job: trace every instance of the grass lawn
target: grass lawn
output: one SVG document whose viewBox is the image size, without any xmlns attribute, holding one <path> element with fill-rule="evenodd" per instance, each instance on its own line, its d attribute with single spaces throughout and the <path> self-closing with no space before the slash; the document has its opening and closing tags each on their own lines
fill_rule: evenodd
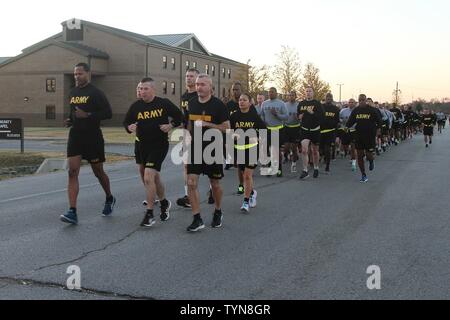
<svg viewBox="0 0 450 320">
<path fill-rule="evenodd" d="M 10 151 L 0 151 L 0 180 L 22 176 L 28 175 L 30 174 L 25 167 L 37 167 L 47 158 L 61 158 L 65 160 L 66 154 L 62 152 L 26 152 L 22 155 L 20 152 Z M 122 156 L 120 155 L 106 154 L 107 162 L 113 162 L 129 160 L 133 159 L 132 157 Z M 13 175 L 7 173 L 1 171 L 8 169 L 17 172 Z M 83 162 L 84 165 L 88 163 Z"/>
<path fill-rule="evenodd" d="M 45 128 L 27 127 L 24 129 L 25 133 L 25 139 L 48 139 L 63 140 L 67 140 L 68 136 L 69 130 L 68 128 Z M 135 136 L 126 132 L 123 127 L 102 127 L 102 130 L 105 141 L 105 143 L 114 144 L 134 143 Z"/>
<path fill-rule="evenodd" d="M 65 128 L 44 128 L 26 127 L 24 130 L 26 139 L 48 139 L 67 140 L 69 131 L 71 129 Z M 104 137 L 106 143 L 134 143 L 134 135 L 129 134 L 121 127 L 106 127 L 102 129 Z"/>
</svg>

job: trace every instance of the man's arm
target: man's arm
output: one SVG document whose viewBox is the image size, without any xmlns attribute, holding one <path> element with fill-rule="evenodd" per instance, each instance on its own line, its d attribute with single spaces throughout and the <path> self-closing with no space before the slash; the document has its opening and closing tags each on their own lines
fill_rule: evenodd
<svg viewBox="0 0 450 320">
<path fill-rule="evenodd" d="M 353 126 L 356 122 L 356 114 L 355 110 L 353 110 L 347 122 L 346 127 L 349 128 L 353 127 Z"/>
<path fill-rule="evenodd" d="M 288 110 L 285 104 L 283 103 L 281 107 L 281 112 L 277 113 L 276 116 L 279 120 L 284 121 L 288 120 L 289 117 Z"/>
<path fill-rule="evenodd" d="M 136 119 L 134 113 L 134 105 L 135 104 L 131 105 L 125 116 L 123 123 L 123 125 L 127 133 L 131 134 L 133 132 L 131 131 L 130 131 L 128 127 L 133 124 L 136 123 Z"/>
<path fill-rule="evenodd" d="M 104 120 L 111 119 L 112 117 L 112 109 L 110 104 L 103 92 L 99 91 L 98 90 L 98 94 L 96 96 L 96 100 L 95 102 L 98 106 L 96 111 L 90 112 L 88 117 L 90 118 L 94 118 L 98 120 Z"/>
<path fill-rule="evenodd" d="M 216 129 L 221 131 L 225 133 L 226 131 L 226 130 L 230 129 L 230 121 L 228 120 L 218 125 L 208 122 L 203 122 L 203 127 L 209 128 L 212 129 Z"/>
<path fill-rule="evenodd" d="M 173 127 L 180 127 L 183 121 L 183 115 L 182 111 L 169 100 L 167 98 L 168 113 L 169 117 L 173 118 L 172 119 L 171 124 L 172 122 Z"/>
<path fill-rule="evenodd" d="M 319 103 L 315 106 L 313 116 L 316 120 L 321 121 L 322 121 L 323 118 L 325 114 L 324 110 L 321 104 Z"/>
</svg>

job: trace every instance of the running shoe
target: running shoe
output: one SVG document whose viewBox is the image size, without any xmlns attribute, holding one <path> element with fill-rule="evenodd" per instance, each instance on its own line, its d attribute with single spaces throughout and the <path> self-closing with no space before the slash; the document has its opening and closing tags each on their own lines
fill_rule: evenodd
<svg viewBox="0 0 450 320">
<path fill-rule="evenodd" d="M 244 202 L 242 206 L 241 207 L 241 211 L 245 213 L 249 213 L 250 210 L 250 206 L 248 202 Z"/>
<path fill-rule="evenodd" d="M 170 211 L 172 204 L 170 200 L 169 201 L 168 199 L 166 204 L 164 204 L 161 202 L 160 201 L 161 207 L 161 212 L 160 217 L 161 221 L 165 222 L 165 221 L 169 220 L 170 216 Z"/>
<path fill-rule="evenodd" d="M 72 210 L 68 210 L 66 214 L 60 216 L 61 221 L 67 223 L 77 225 L 78 223 L 77 214 Z"/>
<path fill-rule="evenodd" d="M 300 177 L 300 180 L 307 180 L 305 179 L 309 178 L 309 173 L 307 171 L 303 171 Z"/>
<path fill-rule="evenodd" d="M 252 190 L 254 191 L 252 193 L 249 200 L 249 204 L 251 208 L 255 208 L 257 205 L 257 196 L 258 194 L 256 190 Z"/>
<path fill-rule="evenodd" d="M 211 227 L 214 228 L 218 228 L 222 227 L 222 223 L 223 215 L 221 211 L 217 211 L 217 209 L 214 213 L 213 218 L 213 222 L 212 220 Z"/>
<path fill-rule="evenodd" d="M 140 225 L 140 226 L 145 227 L 149 227 L 153 226 L 156 222 L 156 221 L 152 212 L 147 211 L 147 212 L 144 217 Z"/>
<path fill-rule="evenodd" d="M 104 208 L 102 214 L 104 217 L 108 217 L 109 216 L 113 213 L 114 207 L 116 203 L 116 198 L 114 197 L 113 196 L 111 201 L 106 201 L 104 205 Z"/>
<path fill-rule="evenodd" d="M 176 200 L 178 201 L 176 202 L 178 206 L 186 208 L 191 208 L 191 206 L 188 196 L 185 196 Z"/>
<path fill-rule="evenodd" d="M 197 219 L 194 218 L 193 222 L 192 223 L 187 229 L 188 232 L 196 232 L 200 231 L 200 230 L 205 228 L 205 226 L 201 218 Z"/>
</svg>

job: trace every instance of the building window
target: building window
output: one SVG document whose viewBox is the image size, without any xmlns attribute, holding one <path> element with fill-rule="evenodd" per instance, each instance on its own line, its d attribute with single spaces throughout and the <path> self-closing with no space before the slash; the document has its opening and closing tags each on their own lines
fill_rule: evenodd
<svg viewBox="0 0 450 320">
<path fill-rule="evenodd" d="M 56 79 L 54 78 L 50 78 L 46 79 L 46 92 L 56 92 Z"/>
<path fill-rule="evenodd" d="M 167 92 L 167 83 L 165 80 L 163 83 L 163 94 L 165 94 L 166 96 Z"/>
<path fill-rule="evenodd" d="M 163 56 L 163 69 L 167 69 L 167 56 Z"/>
<path fill-rule="evenodd" d="M 190 67 L 190 62 L 188 61 L 186 61 L 185 65 L 186 63 L 186 72 Z"/>
<path fill-rule="evenodd" d="M 76 25 L 75 21 L 72 21 L 70 26 L 66 25 L 66 41 L 83 41 L 84 30 L 84 26 L 82 24 L 79 26 Z"/>
<path fill-rule="evenodd" d="M 226 77 L 225 68 L 222 68 L 222 75 L 224 79 Z"/>
<path fill-rule="evenodd" d="M 197 67 L 197 62 L 193 62 L 193 68 L 196 69 Z"/>
<path fill-rule="evenodd" d="M 172 95 L 175 95 L 176 85 L 175 87 L 175 82 L 172 82 L 171 85 Z"/>
<path fill-rule="evenodd" d="M 228 79 L 231 79 L 231 69 L 228 69 Z"/>
<path fill-rule="evenodd" d="M 215 77 L 215 68 L 214 64 L 211 68 L 212 76 L 213 77 Z"/>
<path fill-rule="evenodd" d="M 205 66 L 205 72 L 208 76 L 209 74 L 209 66 L 207 63 Z"/>
<path fill-rule="evenodd" d="M 56 118 L 56 107 L 53 105 L 47 105 L 46 108 L 46 120 L 55 120 Z"/>
<path fill-rule="evenodd" d="M 176 64 L 175 58 L 171 58 L 172 70 L 175 70 L 176 68 L 175 62 Z"/>
</svg>

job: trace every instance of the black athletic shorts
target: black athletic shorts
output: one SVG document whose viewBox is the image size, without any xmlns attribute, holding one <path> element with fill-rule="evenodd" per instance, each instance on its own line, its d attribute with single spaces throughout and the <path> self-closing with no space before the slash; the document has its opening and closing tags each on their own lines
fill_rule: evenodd
<svg viewBox="0 0 450 320">
<path fill-rule="evenodd" d="M 325 133 L 321 133 L 320 138 L 320 145 L 323 146 L 327 145 L 334 146 L 336 141 L 336 131 L 332 131 L 332 132 Z"/>
<path fill-rule="evenodd" d="M 320 143 L 320 130 L 312 131 L 306 130 L 302 128 L 301 127 L 300 140 L 301 142 L 305 140 L 310 140 L 313 145 L 319 145 Z"/>
<path fill-rule="evenodd" d="M 337 138 L 339 138 L 342 142 L 343 137 L 345 134 L 345 130 L 341 128 L 337 130 Z"/>
<path fill-rule="evenodd" d="M 424 127 L 423 132 L 424 135 L 427 136 L 433 136 L 434 134 L 434 128 L 432 127 Z"/>
<path fill-rule="evenodd" d="M 160 173 L 162 165 L 167 155 L 170 146 L 159 146 L 156 148 L 152 145 L 147 146 L 143 143 L 139 143 L 139 159 L 146 169 L 153 169 Z"/>
<path fill-rule="evenodd" d="M 342 144 L 345 146 L 347 146 L 353 143 L 355 143 L 356 136 L 356 132 L 354 130 L 353 132 L 347 131 L 349 132 L 345 132 L 342 138 Z"/>
<path fill-rule="evenodd" d="M 375 151 L 376 143 L 376 135 L 371 135 L 363 134 L 365 135 L 357 134 L 356 132 L 355 139 L 355 146 L 357 150 L 366 150 L 371 152 Z"/>
<path fill-rule="evenodd" d="M 393 122 L 392 129 L 396 130 L 400 130 L 401 128 L 401 124 L 398 122 Z"/>
<path fill-rule="evenodd" d="M 136 164 L 141 165 L 143 162 L 141 158 L 140 149 L 140 142 L 136 140 L 135 141 L 135 150 L 134 148 L 135 158 Z"/>
<path fill-rule="evenodd" d="M 300 127 L 295 128 L 286 127 L 284 128 L 285 134 L 284 136 L 286 144 L 287 143 L 299 143 L 300 137 Z"/>
<path fill-rule="evenodd" d="M 389 129 L 388 125 L 383 125 L 381 131 L 381 135 L 384 136 L 388 136 L 389 134 Z"/>
<path fill-rule="evenodd" d="M 190 175 L 190 174 L 197 175 L 204 175 L 208 176 L 209 179 L 217 180 L 221 180 L 224 176 L 223 168 L 223 164 L 213 164 L 211 165 L 203 163 L 204 164 L 188 164 L 187 167 L 187 174 Z"/>
<path fill-rule="evenodd" d="M 67 158 L 73 157 L 80 156 L 87 161 L 92 164 L 103 163 L 105 162 L 105 156 L 104 141 L 103 136 L 101 131 L 90 133 L 92 134 L 78 134 L 72 129 L 69 133 L 67 148 Z"/>
<path fill-rule="evenodd" d="M 256 146 L 249 149 L 244 150 L 240 150 L 234 149 L 234 156 L 233 160 L 234 166 L 238 168 L 242 171 L 245 171 L 246 168 L 252 169 L 252 170 L 256 169 L 258 163 L 259 155 L 259 146 Z M 256 162 L 254 161 L 250 161 L 252 160 L 256 160 Z M 253 159 L 250 158 L 253 157 Z"/>
</svg>

